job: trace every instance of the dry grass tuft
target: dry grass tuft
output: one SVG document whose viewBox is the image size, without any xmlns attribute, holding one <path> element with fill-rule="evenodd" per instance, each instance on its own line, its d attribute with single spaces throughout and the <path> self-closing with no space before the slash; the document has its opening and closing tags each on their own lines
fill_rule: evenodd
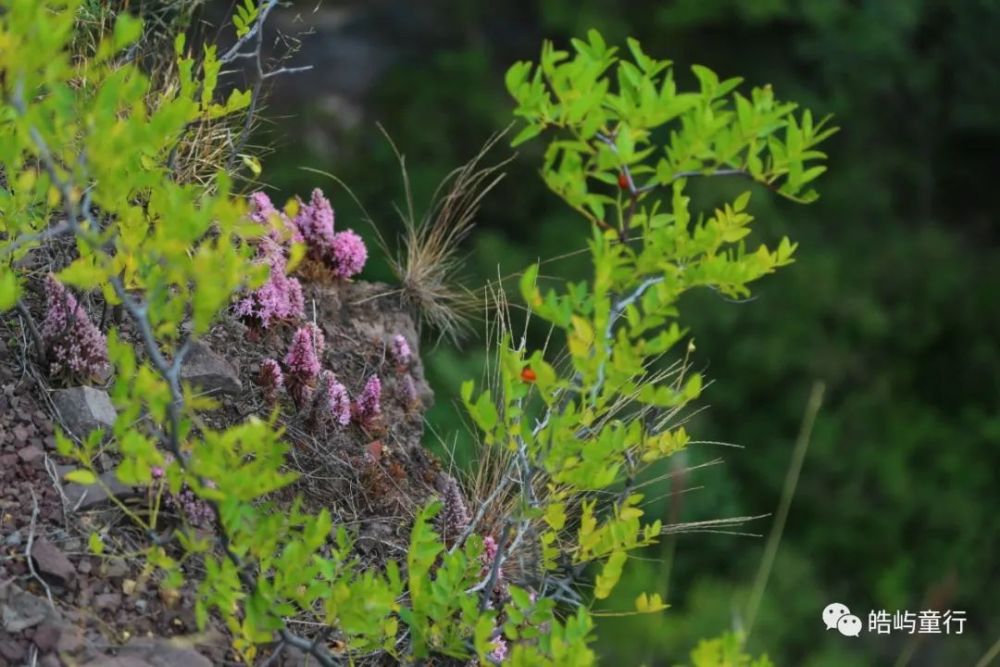
<svg viewBox="0 0 1000 667">
<path fill-rule="evenodd" d="M 421 219 L 416 216 L 404 157 L 383 129 L 399 163 L 403 180 L 406 208 L 397 210 L 404 224 L 404 230 L 397 252 L 393 253 L 379 234 L 379 240 L 395 275 L 401 284 L 401 292 L 405 301 L 414 308 L 421 318 L 442 337 L 458 342 L 467 333 L 468 323 L 478 303 L 475 294 L 460 285 L 456 274 L 462 262 L 459 252 L 461 244 L 473 228 L 482 200 L 505 176 L 501 169 L 509 163 L 513 156 L 491 166 L 481 166 L 481 162 L 507 132 L 502 132 L 492 137 L 470 161 L 447 175 L 434 194 L 430 208 Z"/>
<path fill-rule="evenodd" d="M 176 35 L 202 32 L 211 28 L 197 18 L 205 0 L 86 0 L 78 11 L 73 47 L 75 57 L 84 61 L 93 56 L 102 40 L 111 35 L 117 14 L 128 12 L 142 19 L 144 27 L 142 37 L 118 58 L 117 63 L 135 62 L 150 79 L 149 91 L 146 102 L 150 112 L 175 99 L 180 87 L 174 45 Z M 246 164 L 234 158 L 247 154 L 258 158 L 271 151 L 265 146 L 246 144 L 246 138 L 253 136 L 261 122 L 262 101 L 258 100 L 253 109 L 191 124 L 178 138 L 169 156 L 167 165 L 174 180 L 183 183 L 193 183 L 209 191 L 214 190 L 216 176 L 223 171 L 242 183 L 253 178 Z M 220 90 L 226 89 L 232 82 L 227 77 L 220 82 Z M 231 67 L 224 70 L 223 78 L 239 72 Z M 284 44 L 293 44 L 293 39 L 281 34 Z M 291 47 L 284 59 L 294 52 Z M 197 43 L 197 38 L 188 43 Z"/>
</svg>

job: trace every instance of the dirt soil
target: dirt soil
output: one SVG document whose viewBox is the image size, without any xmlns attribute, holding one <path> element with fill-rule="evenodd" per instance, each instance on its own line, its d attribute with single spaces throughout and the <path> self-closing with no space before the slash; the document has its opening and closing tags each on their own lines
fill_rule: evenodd
<svg viewBox="0 0 1000 667">
<path fill-rule="evenodd" d="M 19 317 L 13 313 L 0 322 L 0 665 L 117 665 L 133 667 L 233 664 L 225 633 L 213 627 L 197 635 L 193 609 L 194 592 L 190 584 L 178 591 L 166 591 L 132 554 L 145 545 L 145 537 L 113 503 L 81 499 L 79 490 L 62 478 L 74 466 L 56 453 L 54 432 L 61 424 L 43 368 L 39 368 Z M 305 285 L 307 314 L 326 335 L 324 367 L 332 370 L 355 398 L 373 373 L 382 379 L 382 419 L 365 429 L 353 423 L 343 428 L 315 429 L 286 399 L 280 403 L 280 420 L 291 448 L 288 465 L 302 476 L 278 501 L 301 495 L 310 509 L 329 508 L 337 523 L 348 523 L 358 532 L 358 554 L 374 565 L 405 552 L 414 511 L 439 489 L 448 475 L 421 445 L 424 413 L 433 400 L 420 360 L 418 326 L 389 286 L 362 282 Z M 211 428 L 222 428 L 255 415 L 266 418 L 271 411 L 257 383 L 263 358 L 283 359 L 295 328 L 281 324 L 265 332 L 255 331 L 227 317 L 203 341 L 231 364 L 243 388 L 237 394 L 221 396 L 219 409 L 201 416 Z M 413 362 L 402 368 L 388 354 L 391 338 L 404 335 L 413 351 Z M 137 490 L 116 487 L 116 494 L 131 507 L 141 508 L 147 499 Z M 88 550 L 88 537 L 95 531 L 103 537 L 107 548 L 99 557 Z M 99 469 L 112 476 L 116 462 L 112 452 L 99 456 Z M 299 655 L 287 653 L 276 664 L 305 664 Z M 40 321 L 41 303 L 28 303 Z"/>
</svg>

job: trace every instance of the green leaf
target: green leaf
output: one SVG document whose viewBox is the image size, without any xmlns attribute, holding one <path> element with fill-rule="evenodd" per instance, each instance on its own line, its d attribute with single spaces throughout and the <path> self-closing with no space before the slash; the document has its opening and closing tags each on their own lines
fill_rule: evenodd
<svg viewBox="0 0 1000 667">
<path fill-rule="evenodd" d="M 64 477 L 67 481 L 77 483 L 86 486 L 96 484 L 97 480 L 96 475 L 91 471 L 84 469 L 76 469 L 66 474 Z"/>
<path fill-rule="evenodd" d="M 113 34 L 113 41 L 115 50 L 120 50 L 134 43 L 142 34 L 142 21 L 125 12 L 117 14 Z"/>
<path fill-rule="evenodd" d="M 514 138 L 511 142 L 511 147 L 516 147 L 539 135 L 543 129 L 541 125 L 530 124 L 523 128 Z"/>
<path fill-rule="evenodd" d="M 262 172 L 262 168 L 258 159 L 251 155 L 239 154 L 243 164 L 249 168 L 255 177 L 259 177 Z"/>
<path fill-rule="evenodd" d="M 99 534 L 95 532 L 91 532 L 88 538 L 88 547 L 91 552 L 96 555 L 100 555 L 104 553 L 105 545 Z"/>
<path fill-rule="evenodd" d="M 0 273 L 0 312 L 8 310 L 14 307 L 20 298 L 21 288 L 18 283 L 16 275 L 11 271 L 4 271 Z"/>
</svg>

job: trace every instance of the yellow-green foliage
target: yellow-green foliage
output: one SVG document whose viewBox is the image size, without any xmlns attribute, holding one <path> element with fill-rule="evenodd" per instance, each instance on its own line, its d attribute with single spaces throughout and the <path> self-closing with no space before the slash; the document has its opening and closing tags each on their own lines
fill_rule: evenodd
<svg viewBox="0 0 1000 667">
<path fill-rule="evenodd" d="M 700 395 L 704 380 L 681 364 L 664 368 L 662 361 L 685 335 L 676 305 L 683 292 L 704 286 L 735 298 L 749 294 L 748 284 L 790 262 L 795 246 L 786 237 L 773 248 L 746 249 L 745 240 L 750 231 L 749 190 L 707 215 L 691 214 L 688 180 L 706 175 L 742 178 L 801 202 L 816 199 L 808 185 L 825 169 L 814 163 L 825 156 L 814 147 L 834 131 L 814 122 L 809 111 L 795 115 L 795 105 L 777 101 L 769 87 L 752 89 L 748 99 L 736 91 L 740 79 L 721 80 L 706 67 L 693 68 L 700 89 L 679 93 L 669 63 L 647 56 L 636 41 L 630 39 L 628 60 L 591 31 L 588 41 L 574 40 L 572 54 L 545 44 L 539 64 L 518 63 L 507 73 L 507 86 L 517 103 L 516 113 L 526 124 L 513 143 L 549 136 L 542 175 L 549 187 L 590 222 L 593 274 L 591 282 L 544 290 L 536 264 L 524 271 L 520 290 L 531 313 L 563 332 L 570 360 L 558 370 L 542 353 L 501 341 L 498 387 L 476 395 L 471 382 L 462 389 L 465 404 L 488 444 L 508 448 L 519 463 L 522 484 L 546 489 L 546 493 L 523 499 L 518 530 L 526 530 L 531 517 L 542 514 L 549 529 L 542 537 L 544 566 L 556 571 L 567 556 L 574 565 L 601 562 L 594 597 L 607 598 L 619 579 L 630 552 L 655 541 L 663 529 L 659 521 L 643 521 L 642 496 L 629 488 L 642 467 L 683 449 L 689 437 L 668 418 Z M 658 599 L 641 598 L 642 612 L 662 609 Z"/>
<path fill-rule="evenodd" d="M 60 281 L 122 307 L 131 319 L 130 335 L 114 328 L 109 332 L 110 357 L 115 366 L 114 399 L 121 412 L 111 434 L 122 482 L 151 487 L 152 512 L 141 515 L 121 506 L 152 538 L 144 556 L 174 588 L 189 574 L 182 565 L 194 557 L 202 563 L 196 612 L 200 625 L 215 613 L 233 633 L 234 647 L 249 662 L 260 644 L 277 639 L 313 652 L 322 664 L 336 664 L 324 647 L 290 633 L 283 619 L 305 614 L 336 631 L 350 657 L 382 651 L 408 664 L 433 654 L 494 661 L 499 631 L 509 642 L 506 665 L 588 665 L 594 661 L 587 605 L 559 614 L 555 603 L 510 584 L 510 600 L 501 611 L 485 603 L 495 572 L 484 576 L 479 536 L 447 550 L 431 525 L 438 506 L 427 507 L 416 519 L 404 568 L 392 561 L 379 570 L 365 570 L 353 554 L 350 535 L 325 512 L 311 516 L 297 503 L 273 512 L 264 497 L 295 479 L 282 468 L 285 446 L 273 424 L 253 418 L 221 432 L 197 422 L 197 413 L 211 404 L 179 383 L 180 365 L 191 341 L 204 333 L 239 289 L 264 280 L 246 241 L 259 232 L 222 172 L 210 186 L 175 181 L 171 153 L 191 126 L 245 111 L 251 95 L 236 90 L 221 104 L 214 93 L 222 62 L 211 45 L 196 60 L 185 51 L 183 37 L 175 43 L 176 80 L 167 93 L 150 96 L 150 80 L 127 51 L 143 33 L 140 21 L 122 12 L 92 54 L 72 48 L 80 1 L 0 0 L 0 310 L 19 303 L 26 279 L 17 260 L 57 237 L 73 238 L 72 262 L 58 271 Z M 651 59 L 630 42 L 634 62 L 621 60 L 593 33 L 589 42 L 576 42 L 573 58 L 546 45 L 540 68 L 518 63 L 506 79 L 527 126 L 518 141 L 554 129 L 543 173 L 550 186 L 591 222 L 592 282 L 542 292 L 536 266 L 526 270 L 521 290 L 532 312 L 564 332 L 571 364 L 559 369 L 542 354 L 501 341 L 500 385 L 494 394 L 463 389 L 463 398 L 489 444 L 508 448 L 523 495 L 501 535 L 497 559 L 516 542 L 536 541 L 546 570 L 600 563 L 594 596 L 609 595 L 632 551 L 658 539 L 660 522 L 643 522 L 641 496 L 628 488 L 638 467 L 683 449 L 688 436 L 662 419 L 644 419 L 655 409 L 667 415 L 699 397 L 702 379 L 684 368 L 661 374 L 653 364 L 683 337 L 675 303 L 683 291 L 704 286 L 738 297 L 748 283 L 789 262 L 794 246 L 785 239 L 775 248 L 746 251 L 748 193 L 706 217 L 692 217 L 685 187 L 689 176 L 739 172 L 787 196 L 807 200 L 815 196 L 804 187 L 819 173 L 814 146 L 829 132 L 759 88 L 746 100 L 704 68 L 697 69 L 701 90 L 677 94 L 667 63 Z M 184 487 L 210 506 L 216 529 L 211 536 L 189 529 L 161 535 L 158 525 L 159 497 Z M 79 461 L 76 482 L 100 483 L 94 466 L 100 432 L 79 444 L 59 436 L 59 451 Z M 251 36 L 274 3 L 243 3 L 236 11 L 237 36 Z M 656 595 L 638 598 L 638 612 L 658 612 L 664 605 Z M 663 125 L 671 131 L 666 146 L 651 139 Z M 90 547 L 101 552 L 105 543 L 94 536 Z"/>
</svg>

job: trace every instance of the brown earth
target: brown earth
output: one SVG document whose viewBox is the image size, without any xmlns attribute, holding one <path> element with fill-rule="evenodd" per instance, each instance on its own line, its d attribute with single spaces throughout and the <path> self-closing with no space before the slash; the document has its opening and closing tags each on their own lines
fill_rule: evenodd
<svg viewBox="0 0 1000 667">
<path fill-rule="evenodd" d="M 61 424 L 44 370 L 38 367 L 20 318 L 12 312 L 0 321 L 0 665 L 117 665 L 134 667 L 233 664 L 226 635 L 213 626 L 198 635 L 193 612 L 194 591 L 190 583 L 177 592 L 164 589 L 133 554 L 147 544 L 145 536 L 110 499 L 62 479 L 73 464 L 56 453 L 54 432 Z M 355 397 L 372 373 L 383 379 L 382 420 L 365 430 L 356 424 L 318 432 L 287 400 L 281 402 L 279 420 L 291 449 L 287 464 L 302 476 L 276 499 L 280 502 L 300 494 L 310 509 L 328 508 L 336 522 L 355 527 L 359 555 L 374 566 L 405 551 L 414 510 L 435 493 L 447 475 L 421 445 L 424 412 L 434 397 L 423 376 L 417 324 L 389 286 L 361 282 L 305 285 L 307 312 L 326 334 L 325 364 Z M 240 387 L 236 393 L 218 396 L 220 408 L 201 416 L 209 428 L 223 428 L 255 414 L 266 418 L 271 411 L 256 381 L 263 358 L 283 359 L 295 327 L 281 324 L 263 333 L 226 317 L 203 341 L 231 367 L 230 389 Z M 112 447 L 96 461 L 117 497 L 129 507 L 141 508 L 147 500 L 142 492 L 119 485 L 112 475 L 116 464 Z M 386 352 L 395 334 L 404 335 L 413 351 L 413 364 L 399 369 Z M 95 531 L 101 535 L 107 547 L 100 557 L 88 549 L 88 536 Z M 419 400 L 409 400 L 401 387 L 407 374 L 411 377 Z M 279 664 L 303 664 L 301 656 L 286 652 Z M 29 298 L 29 308 L 41 319 L 42 304 Z"/>
</svg>

